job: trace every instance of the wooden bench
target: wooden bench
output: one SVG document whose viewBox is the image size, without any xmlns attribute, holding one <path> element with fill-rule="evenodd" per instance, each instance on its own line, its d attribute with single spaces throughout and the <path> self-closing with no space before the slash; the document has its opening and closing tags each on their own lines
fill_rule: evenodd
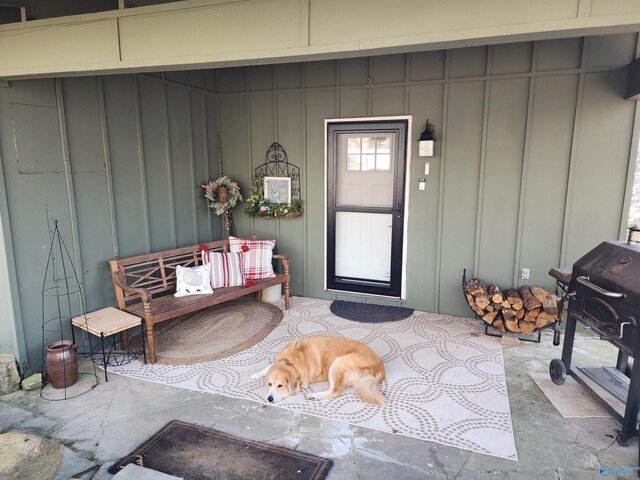
<svg viewBox="0 0 640 480">
<path fill-rule="evenodd" d="M 150 363 L 156 363 L 154 336 L 154 325 L 158 323 L 198 311 L 208 307 L 254 293 L 260 300 L 263 289 L 284 283 L 285 309 L 289 309 L 289 288 L 290 284 L 289 263 L 287 256 L 274 254 L 272 258 L 280 260 L 284 271 L 274 277 L 255 280 L 254 286 L 244 286 L 216 288 L 213 294 L 174 297 L 176 286 L 176 269 L 178 265 L 190 267 L 201 265 L 200 245 L 179 248 L 130 257 L 113 259 L 109 261 L 118 308 L 141 318 L 145 325 Z M 226 252 L 229 248 L 228 240 L 205 243 L 211 252 Z M 255 234 L 243 238 L 255 241 Z"/>
</svg>

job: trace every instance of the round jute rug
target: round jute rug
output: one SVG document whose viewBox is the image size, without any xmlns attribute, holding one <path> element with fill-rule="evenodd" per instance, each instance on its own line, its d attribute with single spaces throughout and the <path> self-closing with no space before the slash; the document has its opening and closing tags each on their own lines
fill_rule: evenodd
<svg viewBox="0 0 640 480">
<path fill-rule="evenodd" d="M 212 307 L 189 316 L 167 322 L 156 327 L 155 339 L 157 363 L 177 365 L 199 363 L 226 357 L 251 347 L 263 339 L 279 324 L 283 317 L 283 312 L 276 306 L 263 302 L 239 300 Z"/>
</svg>

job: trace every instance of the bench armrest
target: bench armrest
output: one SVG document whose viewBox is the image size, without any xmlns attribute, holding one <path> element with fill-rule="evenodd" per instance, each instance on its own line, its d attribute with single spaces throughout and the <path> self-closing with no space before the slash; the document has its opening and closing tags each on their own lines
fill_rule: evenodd
<svg viewBox="0 0 640 480">
<path fill-rule="evenodd" d="M 125 292 L 128 294 L 136 294 L 140 295 L 143 303 L 148 303 L 152 299 L 152 295 L 150 291 L 144 288 L 138 288 L 129 286 L 126 282 L 123 273 L 118 271 L 113 273 L 113 279 L 115 284 Z"/>
<path fill-rule="evenodd" d="M 283 266 L 284 272 L 285 275 L 289 275 L 289 260 L 287 256 L 280 254 L 274 254 L 272 259 L 279 259 L 281 262 Z"/>
</svg>

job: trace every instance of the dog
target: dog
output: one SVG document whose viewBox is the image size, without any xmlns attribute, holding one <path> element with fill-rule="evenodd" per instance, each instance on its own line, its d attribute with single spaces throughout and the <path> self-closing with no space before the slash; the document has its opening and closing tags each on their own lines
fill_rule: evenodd
<svg viewBox="0 0 640 480">
<path fill-rule="evenodd" d="M 346 388 L 353 387 L 356 393 L 364 402 L 375 405 L 380 405 L 386 400 L 378 387 L 385 377 L 385 371 L 383 363 L 371 348 L 359 341 L 338 337 L 325 337 L 315 336 L 294 340 L 288 343 L 277 356 L 275 362 L 259 372 L 252 375 L 253 379 L 264 377 L 268 388 L 267 402 L 276 403 L 289 396 L 299 393 L 301 389 L 307 389 L 310 383 L 325 381 L 329 380 L 329 390 L 310 395 L 310 398 L 319 400 L 332 398 L 341 394 Z"/>
</svg>

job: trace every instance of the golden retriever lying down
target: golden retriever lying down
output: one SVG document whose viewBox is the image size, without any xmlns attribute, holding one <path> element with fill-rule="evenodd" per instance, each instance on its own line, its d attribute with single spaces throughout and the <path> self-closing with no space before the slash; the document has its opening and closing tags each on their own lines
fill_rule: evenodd
<svg viewBox="0 0 640 480">
<path fill-rule="evenodd" d="M 381 405 L 385 399 L 377 386 L 386 378 L 383 364 L 371 348 L 359 341 L 338 337 L 321 337 L 317 336 L 293 340 L 284 347 L 273 363 L 261 371 L 252 375 L 253 379 L 266 376 L 266 383 L 269 388 L 267 399 L 270 403 L 276 403 L 289 396 L 299 393 L 301 388 L 306 390 L 310 383 L 330 380 L 329 390 L 310 396 L 316 399 L 327 399 L 340 395 L 345 388 L 353 387 L 357 395 L 366 403 Z"/>
</svg>

